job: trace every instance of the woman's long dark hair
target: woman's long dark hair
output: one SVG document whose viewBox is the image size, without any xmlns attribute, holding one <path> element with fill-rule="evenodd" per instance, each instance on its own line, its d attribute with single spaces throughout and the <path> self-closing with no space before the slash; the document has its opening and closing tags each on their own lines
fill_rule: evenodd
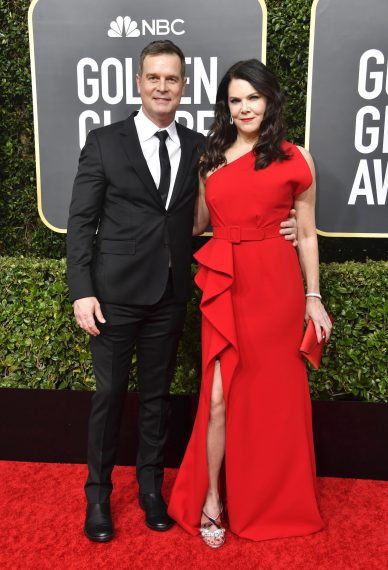
<svg viewBox="0 0 388 570">
<path fill-rule="evenodd" d="M 228 104 L 228 93 L 229 85 L 232 79 L 240 79 L 249 82 L 258 92 L 266 97 L 267 101 L 264 117 L 260 127 L 260 135 L 252 150 L 256 155 L 255 170 L 262 169 L 276 160 L 281 161 L 289 159 L 289 155 L 281 148 L 281 142 L 284 136 L 285 128 L 282 115 L 284 100 L 277 79 L 269 69 L 257 59 L 240 61 L 233 65 L 226 73 L 220 83 L 217 91 L 215 109 L 215 118 L 208 135 L 206 149 L 199 166 L 200 175 L 204 177 L 206 173 L 226 164 L 225 152 L 237 138 L 237 130 L 234 124 L 230 124 L 230 114 Z"/>
</svg>

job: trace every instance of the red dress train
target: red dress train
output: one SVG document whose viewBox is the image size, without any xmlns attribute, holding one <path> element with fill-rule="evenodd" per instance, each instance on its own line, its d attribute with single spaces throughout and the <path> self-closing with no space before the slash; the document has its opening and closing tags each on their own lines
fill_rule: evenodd
<svg viewBox="0 0 388 570">
<path fill-rule="evenodd" d="M 323 527 L 316 500 L 315 464 L 312 433 L 311 406 L 305 366 L 299 352 L 303 331 L 305 301 L 303 284 L 296 250 L 279 233 L 279 223 L 287 218 L 295 195 L 308 189 L 312 181 L 309 165 L 295 145 L 284 142 L 291 155 L 291 160 L 272 163 L 268 168 L 254 171 L 254 155 L 250 152 L 210 175 L 206 184 L 206 199 L 215 235 L 195 255 L 199 265 L 196 282 L 202 291 L 202 382 L 198 409 L 192 435 L 174 485 L 168 512 L 190 534 L 197 534 L 208 485 L 206 442 L 213 374 L 216 356 L 220 358 L 223 388 L 226 407 L 226 446 L 225 455 L 226 499 L 230 530 L 241 537 L 256 540 L 303 535 L 318 531 Z"/>
</svg>

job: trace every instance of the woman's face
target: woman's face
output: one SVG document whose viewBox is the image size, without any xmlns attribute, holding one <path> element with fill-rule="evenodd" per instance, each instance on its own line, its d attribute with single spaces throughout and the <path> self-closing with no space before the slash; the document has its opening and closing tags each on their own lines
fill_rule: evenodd
<svg viewBox="0 0 388 570">
<path fill-rule="evenodd" d="M 247 81 L 240 79 L 232 79 L 229 84 L 228 93 L 228 104 L 230 113 L 238 132 L 246 136 L 253 135 L 257 136 L 265 113 L 267 100 L 265 96 L 261 94 Z"/>
</svg>

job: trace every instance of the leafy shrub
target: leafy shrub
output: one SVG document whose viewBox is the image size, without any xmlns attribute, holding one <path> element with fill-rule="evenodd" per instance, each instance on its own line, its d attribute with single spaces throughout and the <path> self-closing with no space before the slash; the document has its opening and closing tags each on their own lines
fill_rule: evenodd
<svg viewBox="0 0 388 570">
<path fill-rule="evenodd" d="M 65 282 L 65 261 L 0 257 L 0 283 L 1 297 L 0 320 L 0 387 L 46 388 L 61 389 L 65 388 L 91 390 L 95 387 L 89 352 L 88 337 L 75 324 Z M 388 401 L 387 349 L 388 345 L 388 262 L 371 262 L 363 263 L 323 264 L 321 270 L 322 293 L 329 311 L 336 317 L 332 340 L 325 350 L 322 368 L 318 371 L 310 370 L 309 375 L 312 397 L 327 399 L 339 393 L 346 393 L 371 401 Z M 192 299 L 188 306 L 188 316 L 178 356 L 176 373 L 172 387 L 172 393 L 192 393 L 198 391 L 201 370 L 199 292 L 195 287 Z M 134 373 L 130 379 L 130 389 L 134 390 L 136 386 Z"/>
<path fill-rule="evenodd" d="M 318 398 L 330 396 L 334 393 L 350 393 L 362 399 L 377 401 L 388 401 L 388 262 L 378 262 L 370 261 L 364 264 L 354 262 L 321 264 L 321 274 L 322 294 L 328 309 L 335 317 L 332 339 L 325 350 L 321 370 L 310 370 L 309 377 L 312 396 Z"/>
<path fill-rule="evenodd" d="M 27 16 L 30 0 L 0 0 L 0 19 L 1 23 L 0 42 L 0 181 L 1 185 L 0 202 L 0 252 L 10 255 L 19 254 L 28 254 L 51 257 L 63 257 L 65 240 L 63 235 L 52 232 L 40 221 L 37 210 L 32 97 L 29 48 L 27 23 Z"/>
</svg>

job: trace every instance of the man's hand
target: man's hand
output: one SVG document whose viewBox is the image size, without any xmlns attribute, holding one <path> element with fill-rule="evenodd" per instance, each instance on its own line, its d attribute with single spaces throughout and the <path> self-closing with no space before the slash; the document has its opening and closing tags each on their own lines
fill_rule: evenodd
<svg viewBox="0 0 388 570">
<path fill-rule="evenodd" d="M 100 307 L 100 305 L 96 297 L 87 297 L 79 299 L 73 302 L 74 315 L 79 326 L 88 333 L 93 336 L 101 334 L 96 325 L 95 318 L 101 323 L 105 323 L 106 321 L 103 316 Z"/>
<path fill-rule="evenodd" d="M 295 248 L 298 244 L 297 239 L 297 228 L 296 213 L 295 209 L 291 209 L 289 214 L 289 218 L 285 221 L 280 223 L 281 228 L 280 233 L 284 236 L 286 240 L 292 241 L 292 244 Z"/>
</svg>

